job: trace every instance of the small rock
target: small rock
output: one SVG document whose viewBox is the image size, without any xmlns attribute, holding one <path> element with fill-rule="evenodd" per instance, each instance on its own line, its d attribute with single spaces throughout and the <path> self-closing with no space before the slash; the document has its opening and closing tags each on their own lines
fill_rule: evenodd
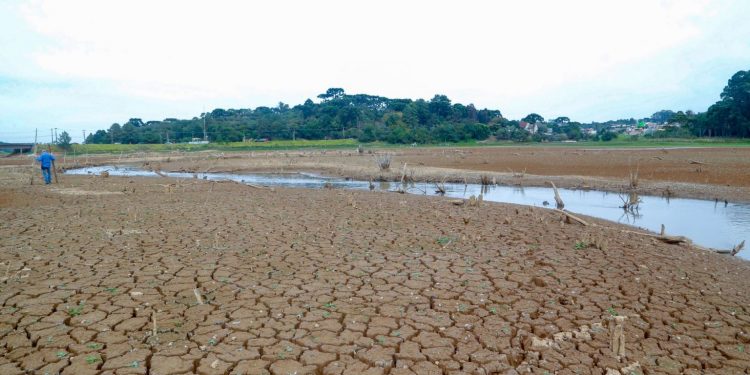
<svg viewBox="0 0 750 375">
<path fill-rule="evenodd" d="M 546 339 L 542 339 L 535 337 L 531 337 L 531 350 L 536 351 L 544 350 L 547 349 L 552 348 L 554 344 L 552 340 Z"/>
<path fill-rule="evenodd" d="M 558 342 L 563 341 L 567 341 L 572 340 L 573 336 L 572 332 L 560 332 L 553 335 L 554 339 L 554 341 Z"/>
</svg>

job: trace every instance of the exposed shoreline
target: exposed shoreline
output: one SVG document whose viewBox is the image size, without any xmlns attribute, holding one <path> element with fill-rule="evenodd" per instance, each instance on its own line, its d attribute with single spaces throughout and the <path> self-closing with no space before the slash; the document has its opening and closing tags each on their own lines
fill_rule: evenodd
<svg viewBox="0 0 750 375">
<path fill-rule="evenodd" d="M 631 231 L 630 227 L 587 217 L 588 226 L 562 220 L 560 212 L 510 204 L 454 205 L 448 200 L 417 195 L 320 189 L 257 189 L 240 184 L 188 179 L 62 175 L 60 185 L 28 185 L 29 168 L 0 167 L 0 238 L 4 238 L 0 261 L 10 266 L 1 297 L 5 329 L 0 353 L 10 374 L 24 371 L 94 373 L 99 367 L 165 373 L 266 372 L 330 373 L 409 368 L 441 373 L 472 367 L 489 371 L 598 373 L 608 368 L 621 370 L 638 362 L 644 373 L 662 370 L 667 362 L 676 373 L 698 373 L 703 365 L 711 371 L 743 371 L 747 368 L 750 321 L 750 262 L 682 245 L 671 245 Z M 624 324 L 626 357 L 620 361 L 611 353 L 608 326 L 614 315 L 628 317 Z M 62 360 L 55 354 L 63 350 L 75 358 Z"/>
</svg>

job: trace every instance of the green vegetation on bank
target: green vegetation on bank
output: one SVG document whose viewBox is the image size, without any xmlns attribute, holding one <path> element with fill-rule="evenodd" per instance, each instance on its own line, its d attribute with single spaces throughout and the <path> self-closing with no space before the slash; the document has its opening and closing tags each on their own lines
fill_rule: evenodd
<svg viewBox="0 0 750 375">
<path fill-rule="evenodd" d="M 750 139 L 744 138 L 723 138 L 719 137 L 705 138 L 666 138 L 644 137 L 634 137 L 621 135 L 609 141 L 588 141 L 568 143 L 567 142 L 553 143 L 542 143 L 541 145 L 548 146 L 559 146 L 564 147 L 568 146 L 577 147 L 589 147 L 598 148 L 602 147 L 613 148 L 651 148 L 674 147 L 750 147 Z M 530 145 L 540 146 L 538 143 L 526 143 Z M 519 144 L 514 145 L 519 146 Z"/>
<path fill-rule="evenodd" d="M 750 147 L 750 139 L 722 138 L 697 138 L 689 139 L 651 138 L 620 136 L 610 141 L 546 142 L 535 142 L 519 143 L 510 141 L 494 140 L 420 144 L 416 145 L 392 144 L 381 142 L 361 143 L 354 139 L 320 140 L 286 140 L 263 142 L 243 142 L 194 144 L 74 144 L 67 150 L 58 146 L 53 146 L 53 151 L 80 154 L 109 154 L 148 152 L 170 152 L 175 151 L 186 152 L 219 151 L 225 152 L 315 149 L 324 150 L 355 150 L 361 145 L 364 150 L 381 150 L 405 148 L 446 147 L 544 147 L 599 148 L 651 148 L 674 147 Z"/>
<path fill-rule="evenodd" d="M 286 150 L 316 148 L 325 149 L 331 149 L 356 148 L 358 144 L 356 140 L 350 139 L 338 139 L 336 140 L 284 140 L 261 142 L 234 142 L 199 144 L 178 143 L 172 144 L 77 144 L 72 145 L 72 152 L 79 153 L 112 153 L 153 152 L 188 151 L 203 151 L 212 150 L 221 151 Z"/>
</svg>

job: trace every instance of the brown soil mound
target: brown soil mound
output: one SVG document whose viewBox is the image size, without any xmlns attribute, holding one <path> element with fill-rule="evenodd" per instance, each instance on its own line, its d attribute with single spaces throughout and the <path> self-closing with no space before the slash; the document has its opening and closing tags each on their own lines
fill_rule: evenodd
<svg viewBox="0 0 750 375">
<path fill-rule="evenodd" d="M 238 184 L 191 180 L 66 177 L 64 186 L 24 186 L 5 178 L 0 186 L 0 274 L 4 274 L 0 292 L 0 374 L 127 374 L 442 374 L 603 374 L 609 369 L 638 374 L 743 374 L 750 366 L 750 263 L 682 246 L 664 244 L 608 224 L 596 228 L 564 223 L 554 211 L 509 205 L 456 206 L 446 199 L 394 194 L 329 190 L 256 189 Z M 54 187 L 124 194 L 68 195 L 53 191 Z M 621 345 L 620 331 L 624 332 L 624 357 L 611 350 Z M 614 316 L 627 316 L 618 329 Z"/>
</svg>

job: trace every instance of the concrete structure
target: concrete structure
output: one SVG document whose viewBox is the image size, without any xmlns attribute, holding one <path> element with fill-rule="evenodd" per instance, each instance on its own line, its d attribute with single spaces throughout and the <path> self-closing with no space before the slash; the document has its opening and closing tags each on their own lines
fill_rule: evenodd
<svg viewBox="0 0 750 375">
<path fill-rule="evenodd" d="M 34 144 L 32 143 L 0 143 L 0 150 L 9 151 L 16 153 L 27 153 L 32 151 Z"/>
</svg>

